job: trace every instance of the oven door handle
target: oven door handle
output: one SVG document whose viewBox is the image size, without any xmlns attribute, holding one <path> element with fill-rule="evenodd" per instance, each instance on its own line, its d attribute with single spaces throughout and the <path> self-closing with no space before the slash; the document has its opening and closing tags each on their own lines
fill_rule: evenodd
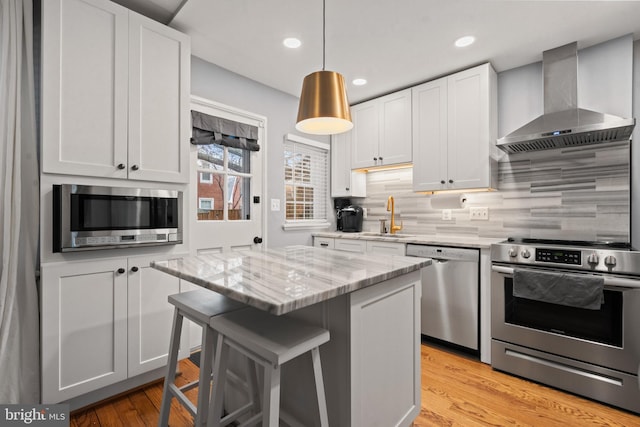
<svg viewBox="0 0 640 427">
<path fill-rule="evenodd" d="M 627 288 L 640 288 L 640 280 L 636 279 L 630 279 L 615 277 L 608 277 L 604 276 L 604 286 L 615 286 Z M 495 272 L 508 275 L 513 275 L 515 269 L 508 267 L 492 265 L 491 269 Z"/>
</svg>

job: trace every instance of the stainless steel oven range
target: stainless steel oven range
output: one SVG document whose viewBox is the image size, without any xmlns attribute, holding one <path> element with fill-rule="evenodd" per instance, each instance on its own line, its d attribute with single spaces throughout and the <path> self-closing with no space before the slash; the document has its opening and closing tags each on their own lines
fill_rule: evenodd
<svg viewBox="0 0 640 427">
<path fill-rule="evenodd" d="M 504 242 L 492 245 L 491 307 L 492 346 L 491 350 L 492 368 L 507 372 L 640 414 L 640 253 L 624 243 L 611 243 L 525 239 L 509 239 Z"/>
</svg>

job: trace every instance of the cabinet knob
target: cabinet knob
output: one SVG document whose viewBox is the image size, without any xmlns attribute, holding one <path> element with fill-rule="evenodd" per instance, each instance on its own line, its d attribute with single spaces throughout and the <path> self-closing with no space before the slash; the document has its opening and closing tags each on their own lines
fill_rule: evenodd
<svg viewBox="0 0 640 427">
<path fill-rule="evenodd" d="M 123 268 L 119 268 L 117 271 L 118 274 L 124 274 L 126 270 Z"/>
<path fill-rule="evenodd" d="M 349 191 L 349 187 L 346 187 L 345 190 L 348 191 Z"/>
<path fill-rule="evenodd" d="M 445 180 L 441 180 L 440 182 L 441 184 L 445 184 L 447 182 Z"/>
<path fill-rule="evenodd" d="M 450 178 L 448 182 L 451 184 L 455 182 L 451 179 Z"/>
<path fill-rule="evenodd" d="M 379 160 L 382 161 L 383 161 L 383 157 L 379 157 Z"/>
<path fill-rule="evenodd" d="M 256 236 L 255 238 L 254 236 L 253 242 L 256 244 L 261 244 L 263 241 L 264 240 L 260 237 Z"/>
<path fill-rule="evenodd" d="M 139 168 L 139 166 L 137 165 L 133 165 L 131 168 L 132 170 L 137 171 Z"/>
<path fill-rule="evenodd" d="M 373 159 L 376 163 L 378 159 L 379 158 L 375 157 Z"/>
<path fill-rule="evenodd" d="M 131 269 L 132 272 L 136 272 L 140 269 L 136 266 L 133 266 Z"/>
<path fill-rule="evenodd" d="M 117 167 L 120 171 L 121 170 L 125 169 L 125 165 L 121 163 L 117 165 Z"/>
</svg>

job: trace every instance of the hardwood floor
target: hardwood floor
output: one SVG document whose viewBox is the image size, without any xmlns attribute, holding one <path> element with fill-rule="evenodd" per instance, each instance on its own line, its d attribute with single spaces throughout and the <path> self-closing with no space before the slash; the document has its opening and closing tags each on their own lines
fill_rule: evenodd
<svg viewBox="0 0 640 427">
<path fill-rule="evenodd" d="M 588 426 L 618 426 L 623 427 L 640 426 L 640 417 L 605 405 L 492 370 L 487 364 L 428 345 L 422 345 L 422 411 L 414 423 L 415 427 L 434 426 L 458 426 L 462 427 L 485 426 L 579 427 Z M 156 426 L 162 394 L 162 382 L 156 382 L 129 393 L 72 414 L 71 426 L 103 427 Z M 193 426 L 192 416 L 173 399 L 169 426 Z M 176 380 L 180 386 L 198 377 L 198 368 L 186 359 L 179 364 L 183 374 Z M 186 393 L 192 401 L 196 402 L 197 388 Z"/>
</svg>

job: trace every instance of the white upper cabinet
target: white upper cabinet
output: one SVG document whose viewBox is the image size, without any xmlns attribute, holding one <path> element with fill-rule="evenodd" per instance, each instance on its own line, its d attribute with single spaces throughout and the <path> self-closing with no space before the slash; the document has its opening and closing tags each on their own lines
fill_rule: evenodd
<svg viewBox="0 0 640 427">
<path fill-rule="evenodd" d="M 354 127 L 352 131 L 352 154 L 351 165 L 353 169 L 390 165 L 411 162 L 412 157 L 411 110 L 411 89 L 406 89 L 353 106 L 351 110 Z"/>
<path fill-rule="evenodd" d="M 189 105 L 190 79 L 190 42 L 188 36 L 128 10 L 112 2 L 103 0 L 49 0 L 43 2 L 42 43 L 42 134 L 43 172 L 113 178 L 175 182 L 187 182 L 190 126 Z"/>
<path fill-rule="evenodd" d="M 488 188 L 494 186 L 497 170 L 492 148 L 495 144 L 497 127 L 497 75 L 489 63 L 414 87 L 413 92 L 413 191 L 432 191 L 456 189 Z"/>
<path fill-rule="evenodd" d="M 361 172 L 351 171 L 351 149 L 352 131 L 340 134 L 332 135 L 331 140 L 331 197 L 366 197 L 366 174 Z"/>
</svg>

